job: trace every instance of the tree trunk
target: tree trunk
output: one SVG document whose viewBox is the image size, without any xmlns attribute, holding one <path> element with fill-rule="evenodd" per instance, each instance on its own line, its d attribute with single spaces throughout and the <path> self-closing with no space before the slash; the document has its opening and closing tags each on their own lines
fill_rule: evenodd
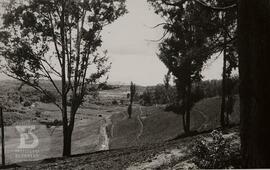
<svg viewBox="0 0 270 170">
<path fill-rule="evenodd" d="M 72 134 L 72 128 L 71 130 L 68 126 L 67 129 L 66 127 L 63 133 L 63 157 L 67 157 L 71 156 L 71 150 Z"/>
<path fill-rule="evenodd" d="M 185 119 L 186 114 L 184 113 L 182 113 L 182 118 L 183 124 L 184 132 L 187 133 L 186 124 L 186 117 Z"/>
<path fill-rule="evenodd" d="M 66 95 L 62 95 L 62 112 L 63 128 L 63 157 L 67 157 L 71 156 L 71 137 L 72 129 L 71 131 L 68 124 L 67 111 L 67 100 Z"/>
<path fill-rule="evenodd" d="M 228 126 L 230 126 L 230 115 L 233 113 L 234 103 L 235 105 L 234 101 L 234 97 L 232 93 L 232 91 L 228 92 L 227 106 L 226 109 L 226 126 L 230 127 Z"/>
<path fill-rule="evenodd" d="M 270 95 L 270 85 L 269 78 L 265 77 L 270 75 L 270 69 L 268 61 L 270 56 L 270 0 L 239 0 L 239 19 L 238 23 L 239 29 L 239 58 L 240 64 L 239 68 L 240 74 L 240 88 L 241 130 L 241 144 L 242 164 L 242 168 L 270 168 L 270 163 L 269 159 L 270 155 L 270 140 L 268 136 L 270 128 L 269 99 Z"/>
<path fill-rule="evenodd" d="M 132 104 L 129 104 L 128 109 L 128 118 L 131 119 L 132 111 Z"/>
<path fill-rule="evenodd" d="M 4 168 L 5 164 L 5 138 L 4 127 L 4 123 L 3 110 L 1 106 L 0 109 L 0 116 L 1 130 L 1 144 L 2 148 L 1 152 L 2 154 L 1 153 L 2 157 L 2 165 Z"/>
<path fill-rule="evenodd" d="M 187 106 L 188 108 L 187 103 L 188 105 L 187 99 L 188 101 L 187 97 L 187 93 L 186 88 L 183 88 L 182 93 L 182 111 L 181 115 L 182 113 L 183 124 L 184 132 L 187 133 L 188 133 L 187 124 L 188 124 L 187 119 Z"/>
<path fill-rule="evenodd" d="M 221 127 L 225 127 L 225 115 L 226 99 L 226 65 L 225 52 L 224 54 L 223 67 L 222 82 L 222 94 L 221 103 L 220 118 L 220 123 Z"/>
<path fill-rule="evenodd" d="M 226 100 L 226 87 L 227 85 L 226 80 L 227 62 L 226 64 L 227 60 L 227 39 L 226 32 L 224 29 L 223 34 L 224 41 L 223 56 L 223 64 L 222 81 L 222 94 L 220 116 L 220 123 L 221 127 L 225 128 L 224 127 L 226 126 L 225 120 L 225 116 Z M 226 18 L 225 12 L 223 15 L 223 22 L 224 26 L 226 22 L 225 16 Z"/>
<path fill-rule="evenodd" d="M 186 110 L 186 133 L 189 133 L 190 131 L 190 115 L 192 106 L 191 91 L 191 85 L 192 87 L 191 82 L 191 80 L 189 80 L 189 83 L 187 89 L 187 95 Z"/>
<path fill-rule="evenodd" d="M 63 149 L 63 156 L 67 157 L 71 156 L 71 151 L 72 145 L 71 147 L 72 141 L 72 133 L 74 128 L 75 118 L 76 113 L 78 109 L 78 105 L 75 104 L 73 100 L 73 102 L 71 107 L 70 118 L 69 124 L 65 124 L 65 127 L 63 133 L 64 138 L 63 141 L 64 142 Z"/>
<path fill-rule="evenodd" d="M 226 122 L 225 122 L 227 127 L 231 126 L 230 125 L 230 114 L 227 110 L 226 112 Z"/>
<path fill-rule="evenodd" d="M 65 5 L 66 1 L 61 1 L 62 5 L 62 10 L 60 20 L 61 20 L 60 25 L 61 43 L 62 49 L 61 58 L 62 56 L 61 71 L 62 93 L 62 111 L 63 129 L 63 156 L 66 157 L 70 156 L 71 154 L 71 135 L 72 131 L 69 129 L 67 111 L 67 94 L 66 89 L 67 91 L 66 78 L 66 60 L 65 47 L 66 49 L 65 42 L 65 29 L 64 31 L 65 25 Z"/>
</svg>

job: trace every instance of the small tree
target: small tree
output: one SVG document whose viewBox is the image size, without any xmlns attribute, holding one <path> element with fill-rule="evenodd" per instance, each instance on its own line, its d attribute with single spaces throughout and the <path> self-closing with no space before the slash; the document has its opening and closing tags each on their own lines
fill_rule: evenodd
<svg viewBox="0 0 270 170">
<path fill-rule="evenodd" d="M 164 86 L 166 90 L 167 101 L 170 102 L 169 92 L 170 84 L 171 77 L 171 73 L 169 70 L 167 74 L 165 74 L 164 79 Z"/>
<path fill-rule="evenodd" d="M 134 99 L 134 97 L 136 93 L 136 85 L 132 82 L 131 81 L 130 88 L 130 93 L 129 97 L 130 101 L 128 108 L 128 114 L 129 118 L 131 118 L 132 112 L 132 107 Z"/>
<path fill-rule="evenodd" d="M 168 90 L 170 86 L 171 74 L 171 73 L 169 70 L 168 73 L 164 75 L 164 86 L 166 90 Z"/>
<path fill-rule="evenodd" d="M 147 105 L 151 106 L 153 103 L 153 95 L 151 89 L 148 87 L 147 87 L 140 97 L 141 101 L 141 104 L 145 106 Z"/>
<path fill-rule="evenodd" d="M 0 33 L 1 54 L 4 59 L 1 66 L 3 73 L 32 87 L 50 97 L 48 91 L 40 84 L 40 80 L 48 80 L 55 89 L 56 93 L 61 97 L 61 102 L 54 102 L 62 112 L 63 128 L 63 156 L 71 156 L 71 141 L 75 118 L 78 109 L 82 103 L 85 95 L 88 88 L 98 83 L 102 77 L 104 77 L 111 67 L 108 61 L 107 53 L 101 54 L 100 49 L 102 42 L 100 34 L 103 28 L 114 21 L 119 17 L 126 13 L 125 4 L 125 0 L 108 0 L 104 1 L 100 0 L 34 0 L 16 1 L 12 0 L 6 7 L 6 12 L 3 16 L 3 27 Z M 71 95 L 71 110 L 69 113 L 67 108 L 69 95 Z M 60 79 L 61 84 L 57 84 L 56 79 Z"/>
</svg>

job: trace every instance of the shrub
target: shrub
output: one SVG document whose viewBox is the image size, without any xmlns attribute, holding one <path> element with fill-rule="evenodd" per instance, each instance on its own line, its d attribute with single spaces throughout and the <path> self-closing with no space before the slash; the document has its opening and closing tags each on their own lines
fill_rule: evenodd
<svg viewBox="0 0 270 170">
<path fill-rule="evenodd" d="M 146 89 L 140 97 L 141 98 L 141 102 L 140 103 L 145 106 L 147 106 L 148 104 L 148 106 L 153 104 L 153 97 L 151 92 L 149 88 L 146 88 Z"/>
<path fill-rule="evenodd" d="M 125 102 L 122 98 L 120 101 L 121 106 L 122 104 L 123 106 Z"/>
<path fill-rule="evenodd" d="M 28 107 L 32 105 L 33 104 L 29 101 L 25 101 L 23 104 L 24 107 Z"/>
<path fill-rule="evenodd" d="M 197 139 L 194 146 L 192 149 L 192 153 L 195 157 L 194 162 L 199 168 L 204 169 L 222 169 L 226 168 L 239 167 L 240 157 L 240 148 L 238 144 L 236 147 L 232 145 L 232 139 L 230 138 L 226 138 L 226 139 L 223 137 L 221 132 L 214 130 L 211 134 L 211 139 L 209 140 L 204 139 L 206 138 L 200 138 L 198 141 Z"/>
<path fill-rule="evenodd" d="M 41 102 L 45 103 L 49 103 L 56 102 L 57 101 L 57 97 L 53 92 L 49 91 L 48 90 L 47 95 L 43 94 L 41 95 L 40 100 Z"/>
<path fill-rule="evenodd" d="M 36 111 L 35 114 L 36 117 L 41 117 L 41 112 L 40 111 Z"/>
<path fill-rule="evenodd" d="M 118 101 L 117 100 L 113 100 L 112 103 L 114 105 L 118 105 Z"/>
</svg>

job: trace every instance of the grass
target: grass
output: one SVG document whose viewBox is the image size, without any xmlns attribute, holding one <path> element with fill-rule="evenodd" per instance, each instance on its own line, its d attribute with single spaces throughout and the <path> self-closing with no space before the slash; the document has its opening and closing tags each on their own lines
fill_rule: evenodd
<svg viewBox="0 0 270 170">
<path fill-rule="evenodd" d="M 111 149 L 142 145 L 167 141 L 175 138 L 178 136 L 183 134 L 184 132 L 182 125 L 182 116 L 176 114 L 172 112 L 165 112 L 163 107 L 157 107 L 153 106 L 149 107 L 142 107 L 140 112 L 140 105 L 135 105 L 133 111 L 132 119 L 128 119 L 122 116 L 126 114 L 126 111 L 112 117 L 112 121 L 114 125 L 113 130 L 111 126 L 110 126 L 108 131 L 113 131 L 114 136 L 111 136 L 110 143 L 110 147 Z M 204 99 L 196 104 L 192 110 L 191 115 L 191 130 L 200 132 L 205 131 L 219 127 L 220 107 L 221 100 L 218 96 L 217 97 Z M 231 116 L 231 123 L 239 123 L 239 99 L 237 99 L 234 108 L 234 112 Z M 141 135 L 139 135 L 141 129 L 138 117 L 139 114 L 141 114 L 143 125 L 143 130 Z"/>
<path fill-rule="evenodd" d="M 95 151 L 99 144 L 100 134 L 100 127 L 104 122 L 104 117 L 111 117 L 112 124 L 107 127 L 107 132 L 110 139 L 110 149 L 123 148 L 146 145 L 147 144 L 151 145 L 156 143 L 160 143 L 174 139 L 183 133 L 182 122 L 182 116 L 171 112 L 165 112 L 163 106 L 153 106 L 147 107 L 138 105 L 134 105 L 133 113 L 131 119 L 127 119 L 127 106 L 125 105 L 128 101 L 126 95 L 129 91 L 129 86 L 121 86 L 120 88 L 102 91 L 99 96 L 101 105 L 93 104 L 86 104 L 78 110 L 78 114 L 76 116 L 76 126 L 73 135 L 72 154 L 91 152 Z M 221 101 L 219 97 L 215 97 L 202 100 L 195 105 L 191 114 L 191 130 L 203 131 L 215 128 L 219 126 L 219 121 L 220 105 Z M 33 121 L 37 121 L 44 120 L 52 123 L 55 120 L 61 120 L 61 113 L 55 105 L 51 104 L 45 104 L 39 102 L 36 108 L 28 108 L 17 105 L 12 107 L 13 111 L 8 112 L 4 112 L 4 114 L 6 125 L 10 125 L 15 122 L 33 119 Z M 62 148 L 62 132 L 61 127 L 56 127 L 51 137 L 49 143 L 42 143 L 45 147 L 50 148 L 50 151 L 42 153 L 48 158 L 50 157 L 61 156 Z M 4 87 L 0 90 L 0 96 L 4 96 L 7 94 L 9 86 L 13 90 L 19 86 L 19 82 L 13 83 L 0 81 L 0 87 Z M 233 123 L 239 123 L 239 98 L 235 105 L 235 112 L 232 114 L 231 119 Z M 125 104 L 121 105 L 112 105 L 112 100 L 118 100 L 116 101 L 124 100 Z M 36 95 L 30 87 L 25 86 L 23 90 L 30 94 Z M 11 131 L 15 133 L 9 133 L 9 139 L 10 139 L 17 135 L 13 130 Z M 138 87 L 138 92 L 143 91 L 143 87 Z M 48 141 L 49 138 L 41 137 L 44 141 Z M 36 116 L 36 112 L 40 112 L 39 117 Z M 6 141 L 7 145 L 8 145 L 10 141 Z M 53 130 L 53 127 L 47 130 Z M 45 84 L 46 88 L 49 84 Z"/>
</svg>

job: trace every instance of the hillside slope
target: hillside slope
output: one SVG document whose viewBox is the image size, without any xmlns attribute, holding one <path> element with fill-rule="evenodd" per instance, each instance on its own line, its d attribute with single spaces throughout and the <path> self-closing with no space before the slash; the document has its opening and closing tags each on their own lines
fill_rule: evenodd
<svg viewBox="0 0 270 170">
<path fill-rule="evenodd" d="M 160 106 L 143 107 L 139 105 L 135 105 L 134 108 L 132 118 L 130 119 L 127 118 L 126 112 L 122 112 L 111 116 L 112 124 L 107 128 L 110 139 L 110 149 L 122 148 L 127 147 L 134 146 L 138 146 L 155 143 L 167 141 L 175 138 L 180 135 L 184 133 L 182 122 L 182 116 L 176 114 L 172 112 L 165 112 L 164 107 Z M 220 126 L 219 119 L 220 121 L 220 105 L 221 101 L 220 97 L 210 98 L 204 99 L 196 104 L 192 110 L 191 115 L 191 130 L 200 132 L 205 131 L 216 128 Z M 237 124 L 240 122 L 239 105 L 239 100 L 237 100 L 234 107 L 234 111 L 230 118 L 230 122 L 233 124 Z"/>
<path fill-rule="evenodd" d="M 163 169 L 183 169 L 187 166 L 196 167 L 192 162 L 192 158 L 195 156 L 190 151 L 194 145 L 197 140 L 203 138 L 208 139 L 211 135 L 208 133 L 198 135 L 179 139 L 161 143 L 156 143 L 151 145 L 147 145 L 140 147 L 131 147 L 123 149 L 117 149 L 106 151 L 102 151 L 94 153 L 78 155 L 68 158 L 60 158 L 48 159 L 38 164 L 32 166 L 30 165 L 26 165 L 20 168 L 14 164 L 6 168 L 10 169 L 51 169 L 77 169 L 106 170 L 119 170 L 123 169 L 136 170 Z M 224 132 L 224 137 L 232 139 L 231 144 L 235 146 L 233 147 L 240 148 L 239 140 L 239 128 L 237 127 L 228 130 Z"/>
</svg>

